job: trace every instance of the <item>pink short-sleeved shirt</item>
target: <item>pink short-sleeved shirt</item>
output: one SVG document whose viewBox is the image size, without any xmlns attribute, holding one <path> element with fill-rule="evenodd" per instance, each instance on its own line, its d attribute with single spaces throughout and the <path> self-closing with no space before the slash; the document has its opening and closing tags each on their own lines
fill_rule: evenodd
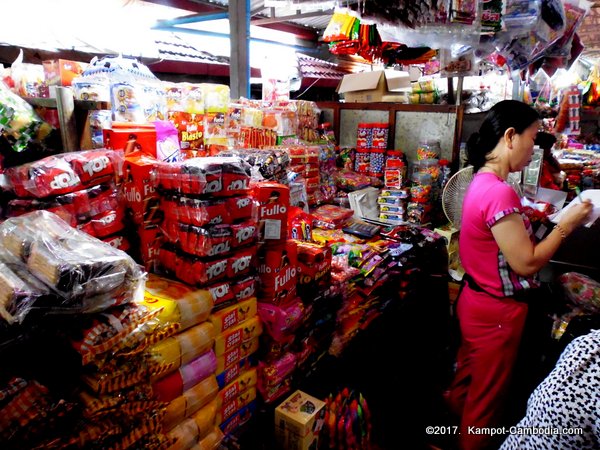
<svg viewBox="0 0 600 450">
<path fill-rule="evenodd" d="M 475 174 L 464 198 L 459 243 L 459 249 L 461 262 L 465 270 L 483 290 L 497 297 L 512 297 L 516 292 L 527 289 L 539 287 L 539 282 L 533 277 L 523 277 L 518 275 L 512 270 L 498 246 L 493 236 L 491 229 L 495 223 L 505 216 L 515 213 L 520 214 L 530 237 L 534 241 L 533 231 L 529 220 L 523 212 L 519 198 L 513 188 L 507 182 L 493 173 L 485 172 Z"/>
</svg>

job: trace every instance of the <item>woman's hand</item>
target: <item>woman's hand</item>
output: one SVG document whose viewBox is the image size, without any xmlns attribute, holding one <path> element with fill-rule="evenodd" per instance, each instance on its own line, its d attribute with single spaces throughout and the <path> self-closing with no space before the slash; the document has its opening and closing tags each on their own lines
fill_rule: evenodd
<svg viewBox="0 0 600 450">
<path fill-rule="evenodd" d="M 589 216 L 592 212 L 593 206 L 592 202 L 588 199 L 579 204 L 573 206 L 566 211 L 559 224 L 561 228 L 563 228 L 567 234 L 570 234 L 573 230 L 587 221 Z"/>
</svg>

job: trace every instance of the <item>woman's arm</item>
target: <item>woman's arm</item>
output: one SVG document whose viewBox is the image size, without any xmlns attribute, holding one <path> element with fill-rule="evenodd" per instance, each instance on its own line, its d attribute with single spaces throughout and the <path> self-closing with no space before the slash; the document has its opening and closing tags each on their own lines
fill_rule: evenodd
<svg viewBox="0 0 600 450">
<path fill-rule="evenodd" d="M 534 244 L 530 239 L 520 215 L 516 213 L 504 217 L 491 227 L 491 231 L 500 249 L 506 258 L 509 265 L 516 273 L 522 276 L 530 276 L 536 273 L 546 264 L 561 245 L 563 238 L 561 230 L 568 236 L 575 228 L 585 221 L 592 209 L 591 202 L 585 202 L 569 209 L 567 213 L 558 226 L 554 228 L 550 234 L 538 244 Z"/>
</svg>

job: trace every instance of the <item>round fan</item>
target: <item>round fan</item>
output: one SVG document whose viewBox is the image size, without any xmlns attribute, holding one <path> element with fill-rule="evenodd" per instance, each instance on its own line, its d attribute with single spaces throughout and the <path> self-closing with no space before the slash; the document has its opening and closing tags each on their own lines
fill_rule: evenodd
<svg viewBox="0 0 600 450">
<path fill-rule="evenodd" d="M 468 166 L 458 171 L 449 179 L 442 192 L 442 207 L 445 215 L 449 222 L 456 230 L 460 230 L 460 224 L 462 212 L 462 206 L 465 193 L 473 177 L 473 166 Z M 507 181 L 521 199 L 523 196 L 523 192 L 521 186 L 521 172 L 515 172 L 509 174 Z"/>
<path fill-rule="evenodd" d="M 442 194 L 442 206 L 444 214 L 450 223 L 455 229 L 459 230 L 462 212 L 462 206 L 465 193 L 473 177 L 473 166 L 468 166 L 458 171 L 453 175 L 450 178 L 444 187 Z"/>
</svg>

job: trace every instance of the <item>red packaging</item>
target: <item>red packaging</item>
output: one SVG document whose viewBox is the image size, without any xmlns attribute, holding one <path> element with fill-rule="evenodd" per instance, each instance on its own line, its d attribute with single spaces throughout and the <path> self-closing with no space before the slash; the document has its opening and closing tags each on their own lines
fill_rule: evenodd
<svg viewBox="0 0 600 450">
<path fill-rule="evenodd" d="M 64 158 L 54 157 L 49 157 L 31 164 L 29 170 L 29 182 L 25 181 L 23 183 L 28 193 L 24 196 L 41 198 L 69 193 L 82 189 L 83 185 L 79 177 L 73 168 Z M 11 168 L 6 171 L 11 174 Z"/>
<path fill-rule="evenodd" d="M 117 191 L 115 185 L 111 183 L 107 185 L 103 184 L 89 189 L 85 191 L 80 192 L 84 195 L 75 195 L 74 204 L 79 217 L 84 217 L 95 216 L 111 210 L 115 210 L 119 208 L 119 202 L 117 196 Z"/>
<path fill-rule="evenodd" d="M 185 161 L 180 167 L 181 180 L 180 185 L 181 192 L 188 194 L 208 194 L 217 195 L 223 190 L 222 175 L 222 166 L 219 161 L 219 158 L 195 158 Z"/>
<path fill-rule="evenodd" d="M 112 156 L 115 152 L 104 149 L 100 149 L 81 152 L 73 155 L 70 159 L 70 164 L 79 177 L 83 185 L 90 185 L 96 180 L 109 180 L 113 177 L 115 173 L 119 173 L 119 170 L 115 170 L 113 163 Z"/>
<path fill-rule="evenodd" d="M 141 260 L 147 271 L 153 269 L 160 256 L 163 263 L 162 257 L 164 256 L 166 261 L 168 262 L 169 266 L 164 266 L 173 273 L 175 273 L 176 260 L 174 250 L 170 253 L 166 250 L 164 255 L 161 248 L 163 241 L 162 231 L 155 225 L 149 225 L 148 228 L 139 227 L 138 232 L 140 243 L 140 254 Z"/>
<path fill-rule="evenodd" d="M 214 305 L 213 309 L 218 307 L 231 301 L 234 299 L 234 291 L 231 286 L 229 282 L 222 282 L 207 287 L 212 296 Z"/>
<path fill-rule="evenodd" d="M 196 114 L 178 111 L 170 111 L 168 114 L 168 119 L 177 128 L 180 146 L 183 151 L 190 150 L 194 150 L 198 151 L 204 149 L 204 118 L 202 114 Z"/>
<path fill-rule="evenodd" d="M 256 257 L 256 248 L 250 248 L 238 252 L 233 256 L 229 258 L 229 262 L 227 270 L 227 276 L 230 278 L 234 278 L 249 274 L 252 270 L 254 258 Z"/>
<path fill-rule="evenodd" d="M 177 258 L 176 254 L 175 249 L 172 245 L 168 244 L 161 247 L 158 253 L 158 260 L 160 264 L 161 269 L 165 271 L 170 273 L 175 274 L 177 264 L 176 260 Z M 145 240 L 142 237 L 141 241 Z"/>
<path fill-rule="evenodd" d="M 103 242 L 107 243 L 112 246 L 112 247 L 120 250 L 126 252 L 130 249 L 130 244 L 128 240 L 123 236 L 119 235 L 115 235 L 103 239 L 102 238 Z"/>
<path fill-rule="evenodd" d="M 239 197 L 231 197 L 226 199 L 226 207 L 230 217 L 231 221 L 236 222 L 234 221 L 249 219 L 255 217 L 255 211 L 256 205 L 252 196 L 241 196 Z"/>
<path fill-rule="evenodd" d="M 127 208 L 130 210 L 133 221 L 139 225 L 143 223 L 147 225 L 153 223 L 159 223 L 162 219 L 162 214 L 159 207 L 159 196 L 155 188 L 155 183 L 153 179 L 153 174 L 157 167 L 158 161 L 148 157 L 139 152 L 128 154 L 124 161 L 124 180 L 122 184 L 122 191 L 124 195 Z"/>
<path fill-rule="evenodd" d="M 284 241 L 287 236 L 287 215 L 290 204 L 289 187 L 278 183 L 270 182 L 263 182 L 257 184 L 254 189 L 254 195 L 259 203 L 259 227 L 262 239 L 266 241 Z"/>
<path fill-rule="evenodd" d="M 205 261 L 198 259 L 194 259 L 183 257 L 180 259 L 184 260 L 184 266 L 180 269 L 178 266 L 178 278 L 181 279 L 191 284 L 203 285 L 210 284 L 228 277 L 228 265 L 229 261 L 227 258 L 214 260 L 215 261 Z M 179 276 L 180 271 L 185 279 Z M 189 270 L 191 274 L 185 272 Z M 189 282 L 190 278 L 193 282 Z"/>
<path fill-rule="evenodd" d="M 256 242 L 258 238 L 258 225 L 254 220 L 250 220 L 237 224 L 231 225 L 232 234 L 232 238 L 231 243 L 234 248 L 242 247 Z"/>
<path fill-rule="evenodd" d="M 229 253 L 231 250 L 232 231 L 230 225 L 217 225 L 212 227 L 204 228 L 180 223 L 177 224 L 178 232 L 178 243 L 181 249 L 185 252 L 194 255 L 204 257 L 214 256 Z"/>
<path fill-rule="evenodd" d="M 251 168 L 249 164 L 237 157 L 223 157 L 218 159 L 222 161 L 222 169 L 223 187 L 220 195 L 226 196 L 239 195 L 245 194 L 250 188 L 250 172 Z"/>
<path fill-rule="evenodd" d="M 237 302 L 253 297 L 256 293 L 256 279 L 253 275 L 252 277 L 245 278 L 241 280 L 232 282 L 232 288 L 233 294 Z"/>
<path fill-rule="evenodd" d="M 175 212 L 180 222 L 186 223 L 198 226 L 215 225 L 225 223 L 229 223 L 231 220 L 226 201 L 220 200 L 204 200 L 186 197 L 174 197 L 176 202 L 175 205 Z"/>
<path fill-rule="evenodd" d="M 156 130 L 154 124 L 134 124 L 123 122 L 112 122 L 112 129 L 103 129 L 103 140 L 105 148 L 124 151 L 126 155 L 134 151 L 138 151 L 152 158 L 156 158 L 157 154 L 156 143 L 157 139 L 156 134 Z"/>
<path fill-rule="evenodd" d="M 259 269 L 261 288 L 261 293 L 268 297 L 272 297 L 283 292 L 288 293 L 295 289 L 297 281 L 297 247 L 295 241 L 287 241 L 285 245 L 263 249 L 259 258 Z"/>
<path fill-rule="evenodd" d="M 124 212 L 122 208 L 118 208 L 117 210 L 108 211 L 93 217 L 90 222 L 92 223 L 94 231 L 94 236 L 101 238 L 115 233 L 122 230 L 124 227 L 123 218 L 124 220 Z"/>
</svg>

